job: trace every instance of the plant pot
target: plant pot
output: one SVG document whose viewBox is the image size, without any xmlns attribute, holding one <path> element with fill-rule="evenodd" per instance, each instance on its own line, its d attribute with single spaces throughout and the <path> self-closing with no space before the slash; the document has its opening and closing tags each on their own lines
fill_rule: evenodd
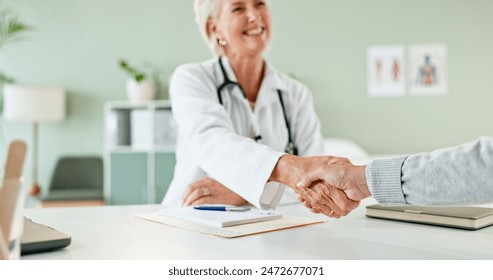
<svg viewBox="0 0 493 280">
<path fill-rule="evenodd" d="M 128 99 L 132 102 L 137 102 L 154 100 L 156 96 L 157 88 L 157 84 L 152 81 L 146 80 L 138 82 L 133 79 L 127 80 L 127 93 Z"/>
</svg>

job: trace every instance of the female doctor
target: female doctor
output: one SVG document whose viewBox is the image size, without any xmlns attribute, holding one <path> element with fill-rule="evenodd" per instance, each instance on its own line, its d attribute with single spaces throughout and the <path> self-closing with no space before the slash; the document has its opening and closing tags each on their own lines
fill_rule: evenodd
<svg viewBox="0 0 493 280">
<path fill-rule="evenodd" d="M 307 158 L 301 166 L 302 158 L 297 157 L 293 164 L 289 164 L 289 154 L 308 156 L 323 154 L 323 143 L 319 122 L 313 107 L 311 94 L 306 86 L 276 70 L 273 66 L 264 60 L 263 55 L 271 37 L 271 16 L 267 2 L 263 0 L 196 0 L 194 6 L 197 22 L 203 36 L 216 57 L 211 60 L 200 63 L 182 65 L 177 68 L 171 78 L 170 89 L 173 113 L 178 125 L 179 136 L 176 154 L 177 161 L 173 180 L 162 204 L 168 206 L 214 203 L 240 205 L 248 202 L 262 209 L 275 208 L 283 197 L 285 183 L 293 187 L 302 170 L 310 165 Z M 328 161 L 327 157 L 319 157 L 317 161 Z"/>
</svg>

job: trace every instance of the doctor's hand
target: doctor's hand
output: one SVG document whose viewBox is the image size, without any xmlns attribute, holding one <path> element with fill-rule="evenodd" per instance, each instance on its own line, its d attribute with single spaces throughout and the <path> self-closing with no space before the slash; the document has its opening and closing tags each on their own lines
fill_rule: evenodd
<svg viewBox="0 0 493 280">
<path fill-rule="evenodd" d="M 297 192 L 297 185 L 301 179 L 306 177 L 305 174 L 320 167 L 329 164 L 351 164 L 351 162 L 346 158 L 330 156 L 324 156 L 302 157 L 286 154 L 285 153 L 278 161 L 268 181 L 274 181 L 283 183 L 291 187 Z"/>
<path fill-rule="evenodd" d="M 322 183 L 322 181 L 316 181 L 308 188 L 300 188 L 298 193 L 299 200 L 314 213 L 322 213 L 330 217 L 339 218 L 346 215 L 359 206 L 360 202 L 349 199 L 344 192 L 334 187 L 328 186 Z"/>
<path fill-rule="evenodd" d="M 371 195 L 367 185 L 365 170 L 366 166 L 357 166 L 350 164 L 325 164 L 319 166 L 312 170 L 305 173 L 297 184 L 297 188 L 304 189 L 310 188 L 311 185 L 315 183 L 322 182 L 326 187 L 327 192 L 334 187 L 344 191 L 348 198 L 355 201 L 359 201 Z"/>
<path fill-rule="evenodd" d="M 246 200 L 217 181 L 207 176 L 189 185 L 182 199 L 183 203 L 183 206 L 197 205 L 208 204 L 219 204 L 238 205 L 242 205 L 248 203 Z"/>
</svg>

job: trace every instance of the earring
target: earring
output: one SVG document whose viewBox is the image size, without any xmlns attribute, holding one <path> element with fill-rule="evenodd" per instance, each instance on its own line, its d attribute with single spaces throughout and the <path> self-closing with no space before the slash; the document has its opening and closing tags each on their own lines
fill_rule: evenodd
<svg viewBox="0 0 493 280">
<path fill-rule="evenodd" d="M 217 39 L 218 44 L 221 46 L 226 46 L 227 45 L 227 41 L 223 39 Z"/>
</svg>

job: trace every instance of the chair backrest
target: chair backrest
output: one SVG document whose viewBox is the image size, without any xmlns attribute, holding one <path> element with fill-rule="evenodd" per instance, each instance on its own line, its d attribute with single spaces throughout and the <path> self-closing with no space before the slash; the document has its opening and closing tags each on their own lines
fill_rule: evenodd
<svg viewBox="0 0 493 280">
<path fill-rule="evenodd" d="M 103 189 L 103 162 L 101 157 L 93 156 L 67 156 L 59 159 L 55 168 L 50 185 L 50 190 L 63 189 Z"/>
</svg>

